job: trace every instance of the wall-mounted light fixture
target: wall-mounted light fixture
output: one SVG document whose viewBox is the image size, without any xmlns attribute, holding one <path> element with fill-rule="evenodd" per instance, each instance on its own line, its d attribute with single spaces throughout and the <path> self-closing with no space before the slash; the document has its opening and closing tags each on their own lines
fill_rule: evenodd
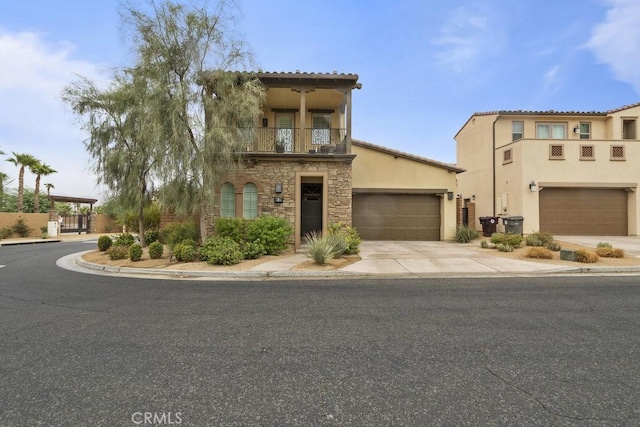
<svg viewBox="0 0 640 427">
<path fill-rule="evenodd" d="M 573 129 L 573 131 L 575 134 L 579 134 L 580 132 L 580 125 L 576 125 Z"/>
<path fill-rule="evenodd" d="M 447 196 L 448 200 L 453 200 L 454 193 L 452 191 L 448 191 L 450 192 L 447 192 Z"/>
<path fill-rule="evenodd" d="M 279 194 L 282 193 L 283 190 L 282 183 L 275 183 L 275 193 Z"/>
<path fill-rule="evenodd" d="M 476 198 L 475 194 L 471 196 L 471 201 L 474 202 L 475 202 Z"/>
<path fill-rule="evenodd" d="M 536 192 L 537 190 L 537 185 L 535 181 L 533 179 L 529 184 L 529 188 L 531 192 Z"/>
</svg>

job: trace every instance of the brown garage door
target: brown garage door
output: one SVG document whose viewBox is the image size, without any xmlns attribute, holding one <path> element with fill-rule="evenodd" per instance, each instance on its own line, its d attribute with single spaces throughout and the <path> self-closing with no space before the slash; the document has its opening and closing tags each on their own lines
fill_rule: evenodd
<svg viewBox="0 0 640 427">
<path fill-rule="evenodd" d="M 544 188 L 539 193 L 540 219 L 540 230 L 562 235 L 628 235 L 627 194 L 623 189 L 576 189 Z"/>
<path fill-rule="evenodd" d="M 440 240 L 440 198 L 433 195 L 399 194 L 355 194 L 353 198 L 352 218 L 354 226 L 365 240 L 393 240 L 436 241 Z"/>
</svg>

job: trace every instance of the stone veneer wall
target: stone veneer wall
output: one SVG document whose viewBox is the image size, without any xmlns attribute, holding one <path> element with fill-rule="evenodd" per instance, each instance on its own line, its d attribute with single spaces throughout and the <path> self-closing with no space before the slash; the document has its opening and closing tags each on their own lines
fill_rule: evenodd
<svg viewBox="0 0 640 427">
<path fill-rule="evenodd" d="M 327 173 L 328 195 L 328 221 L 331 223 L 339 221 L 351 225 L 352 209 L 352 186 L 351 163 L 331 161 L 312 161 L 306 162 L 263 159 L 258 159 L 258 163 L 242 162 L 234 175 L 220 181 L 220 185 L 216 190 L 216 197 L 213 217 L 218 218 L 220 214 L 220 187 L 225 181 L 233 184 L 237 195 L 242 194 L 243 186 L 250 182 L 256 185 L 258 192 L 258 215 L 272 215 L 287 218 L 293 227 L 295 220 L 296 173 Z M 275 194 L 275 182 L 282 182 L 283 190 L 281 194 Z M 283 197 L 283 203 L 274 203 L 274 196 Z"/>
</svg>

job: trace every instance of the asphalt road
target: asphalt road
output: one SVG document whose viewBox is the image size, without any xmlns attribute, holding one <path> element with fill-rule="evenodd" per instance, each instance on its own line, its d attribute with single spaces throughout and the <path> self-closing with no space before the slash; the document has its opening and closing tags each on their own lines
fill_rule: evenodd
<svg viewBox="0 0 640 427">
<path fill-rule="evenodd" d="M 65 254 L 93 248 L 83 243 L 58 243 L 0 248 L 0 331 L 0 426 L 97 426 L 178 425 L 190 426 L 427 425 L 560 425 L 595 426 L 640 425 L 640 278 L 635 276 L 454 279 L 224 282 L 152 280 L 86 275 L 57 268 L 54 261 Z"/>
</svg>

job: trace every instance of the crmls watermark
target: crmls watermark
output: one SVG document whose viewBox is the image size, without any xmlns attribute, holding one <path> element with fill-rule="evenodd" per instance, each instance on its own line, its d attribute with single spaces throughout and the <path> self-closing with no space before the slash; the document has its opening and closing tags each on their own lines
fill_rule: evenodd
<svg viewBox="0 0 640 427">
<path fill-rule="evenodd" d="M 131 416 L 131 421 L 136 425 L 144 425 L 148 426 L 163 425 L 180 425 L 182 422 L 182 412 L 134 412 Z"/>
</svg>

